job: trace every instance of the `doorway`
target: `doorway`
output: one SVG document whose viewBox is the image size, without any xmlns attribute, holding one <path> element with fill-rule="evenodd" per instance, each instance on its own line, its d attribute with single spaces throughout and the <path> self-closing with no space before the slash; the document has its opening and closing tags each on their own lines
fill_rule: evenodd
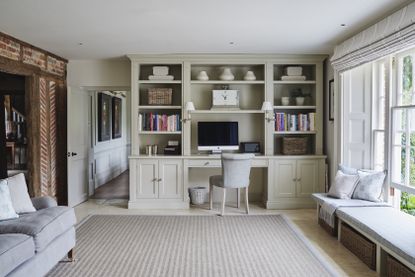
<svg viewBox="0 0 415 277">
<path fill-rule="evenodd" d="M 0 116 L 1 120 L 0 129 L 0 156 L 7 158 L 5 159 L 1 159 L 0 170 L 0 179 L 20 173 L 27 174 L 28 168 L 28 158 L 27 123 L 27 117 L 25 95 L 26 78 L 23 76 L 4 73 L 0 71 L 0 108 L 2 111 Z"/>
</svg>

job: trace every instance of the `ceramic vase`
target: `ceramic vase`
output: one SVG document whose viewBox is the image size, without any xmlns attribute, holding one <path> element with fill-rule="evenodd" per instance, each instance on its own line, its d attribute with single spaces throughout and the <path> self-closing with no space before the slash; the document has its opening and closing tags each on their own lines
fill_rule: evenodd
<svg viewBox="0 0 415 277">
<path fill-rule="evenodd" d="M 235 77 L 234 76 L 232 73 L 230 68 L 224 68 L 223 73 L 219 76 L 220 80 L 226 81 L 230 81 L 234 80 Z"/>
<path fill-rule="evenodd" d="M 244 77 L 244 80 L 247 81 L 255 81 L 256 79 L 256 77 L 254 73 L 252 72 L 254 71 L 247 71 L 247 72 Z"/>
<path fill-rule="evenodd" d="M 197 76 L 197 80 L 202 81 L 207 81 L 209 80 L 209 76 L 208 76 L 206 71 L 200 71 L 198 75 Z"/>
</svg>

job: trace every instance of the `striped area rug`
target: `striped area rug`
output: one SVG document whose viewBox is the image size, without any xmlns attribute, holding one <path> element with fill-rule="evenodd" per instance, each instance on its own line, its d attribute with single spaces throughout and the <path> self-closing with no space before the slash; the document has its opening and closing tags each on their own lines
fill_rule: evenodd
<svg viewBox="0 0 415 277">
<path fill-rule="evenodd" d="M 288 219 L 280 215 L 216 216 L 153 216 L 119 215 L 93 215 L 77 228 L 77 244 L 75 252 L 76 263 L 61 262 L 50 272 L 49 276 L 165 276 L 171 277 L 192 276 L 228 276 L 331 276 L 336 274 L 331 268 L 316 252 Z"/>
</svg>

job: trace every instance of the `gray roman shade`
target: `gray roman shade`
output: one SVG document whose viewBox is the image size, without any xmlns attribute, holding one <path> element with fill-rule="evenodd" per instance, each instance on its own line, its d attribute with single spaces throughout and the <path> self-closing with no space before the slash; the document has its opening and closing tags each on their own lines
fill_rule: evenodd
<svg viewBox="0 0 415 277">
<path fill-rule="evenodd" d="M 340 44 L 335 47 L 334 54 L 331 59 L 332 65 L 337 72 L 344 71 L 365 63 L 369 62 L 404 49 L 415 46 L 415 2 L 408 5 L 384 19 Z"/>
</svg>

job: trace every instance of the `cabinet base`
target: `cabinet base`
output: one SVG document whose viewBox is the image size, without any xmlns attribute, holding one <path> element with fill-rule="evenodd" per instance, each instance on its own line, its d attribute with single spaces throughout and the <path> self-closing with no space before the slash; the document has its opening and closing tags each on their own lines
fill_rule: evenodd
<svg viewBox="0 0 415 277">
<path fill-rule="evenodd" d="M 142 200 L 129 201 L 128 204 L 128 209 L 189 209 L 189 203 L 187 202 L 182 201 L 178 200 L 160 199 L 140 199 Z"/>
<path fill-rule="evenodd" d="M 315 204 L 312 200 L 310 197 L 310 199 L 306 198 L 294 198 L 296 199 L 291 198 L 287 198 L 285 199 L 281 199 L 270 201 L 266 201 L 265 204 L 266 209 L 308 209 L 312 208 L 313 209 L 315 208 Z"/>
</svg>

